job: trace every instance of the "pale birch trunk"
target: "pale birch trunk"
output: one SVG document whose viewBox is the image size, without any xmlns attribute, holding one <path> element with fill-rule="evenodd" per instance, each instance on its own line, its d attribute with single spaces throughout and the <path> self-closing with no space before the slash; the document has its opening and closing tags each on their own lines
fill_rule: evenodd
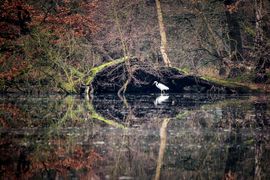
<svg viewBox="0 0 270 180">
<path fill-rule="evenodd" d="M 161 38 L 161 45 L 160 49 L 163 59 L 165 65 L 170 67 L 171 65 L 171 63 L 167 54 L 167 41 L 165 28 L 164 26 L 162 13 L 161 8 L 160 0 L 156 0 L 156 6 L 158 18 L 160 34 Z"/>
</svg>

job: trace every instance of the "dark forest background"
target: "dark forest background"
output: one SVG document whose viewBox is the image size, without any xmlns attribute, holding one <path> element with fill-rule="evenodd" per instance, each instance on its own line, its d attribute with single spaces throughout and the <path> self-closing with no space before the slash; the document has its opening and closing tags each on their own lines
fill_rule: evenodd
<svg viewBox="0 0 270 180">
<path fill-rule="evenodd" d="M 86 79 L 91 75 L 91 69 L 107 62 L 116 60 L 125 57 L 134 57 L 153 68 L 165 65 L 160 50 L 161 42 L 156 2 L 160 2 L 167 39 L 167 53 L 172 66 L 180 69 L 188 73 L 243 83 L 258 88 L 268 89 L 270 75 L 269 71 L 270 43 L 270 2 L 266 0 L 165 0 L 158 1 L 152 0 L 44 0 L 37 1 L 30 0 L 0 0 L 0 92 L 18 92 L 35 93 L 56 92 L 77 93 L 81 84 L 85 83 Z"/>
</svg>

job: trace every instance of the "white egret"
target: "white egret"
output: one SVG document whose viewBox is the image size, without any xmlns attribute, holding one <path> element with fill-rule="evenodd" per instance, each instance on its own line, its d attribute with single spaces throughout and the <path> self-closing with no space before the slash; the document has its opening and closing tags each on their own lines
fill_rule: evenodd
<svg viewBox="0 0 270 180">
<path fill-rule="evenodd" d="M 168 89 L 170 88 L 165 85 L 161 83 L 159 83 L 156 81 L 154 81 L 153 85 L 154 83 L 159 90 L 160 88 L 161 94 L 166 90 L 170 90 Z"/>
<path fill-rule="evenodd" d="M 154 104 L 156 105 L 161 104 L 169 99 L 169 97 L 170 96 L 161 94 L 160 96 L 155 99 Z"/>
</svg>

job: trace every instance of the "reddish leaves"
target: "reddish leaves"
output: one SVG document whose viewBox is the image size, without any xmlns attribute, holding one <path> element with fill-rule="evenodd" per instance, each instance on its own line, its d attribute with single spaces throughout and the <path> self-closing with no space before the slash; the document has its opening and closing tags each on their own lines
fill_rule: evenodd
<svg viewBox="0 0 270 180">
<path fill-rule="evenodd" d="M 1 57 L 0 58 L 0 64 L 1 68 L 0 75 L 0 79 L 10 80 L 17 76 L 20 72 L 24 70 L 28 65 L 25 61 L 21 60 L 21 58 L 19 56 L 15 57 L 11 57 L 9 53 L 6 54 L 5 54 Z"/>
<path fill-rule="evenodd" d="M 55 39 L 59 39 L 58 41 L 66 34 L 72 32 L 77 37 L 85 36 L 97 30 L 97 26 L 93 20 L 93 13 L 96 7 L 97 1 L 95 0 L 90 2 L 83 0 L 74 1 L 68 0 L 53 0 L 49 1 L 45 0 L 38 1 L 22 0 L 4 0 L 0 2 L 0 49 L 2 56 L 0 54 L 0 79 L 10 80 L 24 70 L 27 66 L 23 59 L 31 53 L 25 51 L 23 48 L 25 41 L 29 41 L 30 36 L 25 36 L 31 34 L 32 30 L 38 27 L 44 32 L 51 34 Z M 29 38 L 20 38 L 24 36 Z M 18 51 L 21 53 L 13 53 Z M 39 54 L 35 54 L 36 57 Z M 12 59 L 10 54 L 12 54 Z"/>
<path fill-rule="evenodd" d="M 68 0 L 58 1 L 51 1 L 39 2 L 35 4 L 31 4 L 26 0 L 14 1 L 9 1 L 5 0 L 4 2 L 0 4 L 0 25 L 1 31 L 0 38 L 13 39 L 21 35 L 29 33 L 32 28 L 40 25 L 44 26 L 44 28 L 52 30 L 56 33 L 60 34 L 58 30 L 61 32 L 73 30 L 77 36 L 81 36 L 86 34 L 97 30 L 97 27 L 95 23 L 92 19 L 93 13 L 96 6 L 96 1 L 88 2 L 82 1 L 78 1 L 75 3 Z M 44 2 L 44 6 L 40 5 Z"/>
</svg>

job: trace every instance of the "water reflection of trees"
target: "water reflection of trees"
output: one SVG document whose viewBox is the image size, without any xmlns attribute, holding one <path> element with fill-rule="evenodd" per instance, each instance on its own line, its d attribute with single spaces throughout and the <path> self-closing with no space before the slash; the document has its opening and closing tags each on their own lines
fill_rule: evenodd
<svg viewBox="0 0 270 180">
<path fill-rule="evenodd" d="M 93 169 L 93 163 L 102 158 L 96 151 L 93 146 L 80 144 L 84 139 L 84 135 L 92 131 L 91 127 L 91 115 L 95 113 L 88 110 L 89 106 L 87 106 L 88 102 L 74 103 L 79 100 L 72 97 L 60 98 L 51 99 L 28 98 L 16 100 L 9 99 L 7 105 L 5 99 L 0 106 L 0 117 L 2 125 L 1 132 L 0 150 L 1 154 L 1 177 L 17 178 L 22 176 L 27 179 L 30 178 L 45 178 L 68 177 L 73 173 L 77 176 L 91 177 L 96 175 Z M 79 127 L 82 127 L 87 124 L 87 128 L 78 130 Z"/>
<path fill-rule="evenodd" d="M 104 117 L 109 119 L 113 119 L 118 122 L 126 122 L 123 120 L 130 116 L 132 120 L 131 124 L 134 124 L 136 120 L 141 121 L 148 121 L 154 117 L 159 118 L 173 118 L 178 114 L 188 110 L 192 110 L 200 108 L 201 105 L 206 103 L 207 104 L 215 102 L 219 100 L 224 99 L 224 96 L 220 96 L 210 97 L 208 95 L 188 94 L 174 95 L 170 96 L 163 96 L 167 98 L 163 103 L 156 103 L 156 100 L 159 98 L 158 95 L 130 95 L 126 97 L 119 97 L 115 95 L 110 95 L 104 94 L 102 95 L 98 95 L 93 98 L 93 105 L 96 111 Z"/>
<path fill-rule="evenodd" d="M 260 126 L 261 123 L 265 126 L 269 126 L 269 121 L 267 121 L 269 114 L 267 116 L 267 106 L 265 102 L 258 101 L 258 97 L 228 97 L 226 100 L 224 96 L 219 97 L 211 97 L 214 99 L 207 99 L 209 96 L 187 95 L 174 97 L 173 95 L 170 99 L 163 104 L 155 105 L 155 96 L 151 96 L 143 95 L 118 98 L 117 96 L 100 96 L 94 97 L 93 102 L 93 108 L 102 116 L 116 121 L 121 123 L 125 123 L 126 119 L 130 119 L 129 124 L 136 124 L 143 121 L 144 123 L 156 118 L 166 118 L 181 119 L 184 113 L 192 121 L 186 121 L 186 125 L 189 127 L 208 128 L 225 128 L 227 129 L 241 127 L 245 128 L 249 127 L 252 128 Z M 264 122 L 256 120 L 260 113 L 261 118 Z"/>
<path fill-rule="evenodd" d="M 86 148 L 80 145 L 75 145 L 68 144 L 69 148 L 67 150 L 67 140 L 55 138 L 48 141 L 40 142 L 42 146 L 36 149 L 36 145 L 33 143 L 30 145 L 21 145 L 20 142 L 14 142 L 14 141 L 5 139 L 4 141 L 11 145 L 5 144 L 1 144 L 1 176 L 2 178 L 9 177 L 10 179 L 14 179 L 22 177 L 26 179 L 32 178 L 36 179 L 44 179 L 42 178 L 54 179 L 57 177 L 69 177 L 71 173 L 74 173 L 74 176 L 83 177 L 83 176 L 90 177 L 95 175 L 95 172 L 93 168 L 96 161 L 101 159 L 101 156 L 91 147 Z M 79 172 L 84 169 L 84 172 Z M 8 138 L 14 138 L 13 136 Z M 1 143 L 4 142 L 1 139 Z M 48 142 L 51 145 L 47 145 Z"/>
<path fill-rule="evenodd" d="M 269 167 L 269 132 L 269 118 L 268 101 L 260 98 L 232 99 L 210 103 L 198 103 L 199 105 L 191 106 L 192 102 L 187 102 L 188 106 L 175 106 L 172 112 L 168 112 L 173 105 L 169 103 L 155 107 L 154 98 L 150 101 L 144 97 L 134 102 L 127 98 L 122 100 L 114 99 L 105 103 L 108 107 L 111 102 L 111 109 L 106 111 L 106 106 L 101 107 L 103 99 L 97 99 L 92 102 L 69 97 L 65 99 L 31 101 L 24 99 L 20 102 L 16 101 L 0 102 L 11 104 L 8 106 L 4 105 L 0 107 L 7 107 L 21 113 L 13 119 L 13 113 L 1 109 L 0 117 L 6 121 L 7 127 L 1 129 L 1 177 L 23 175 L 27 177 L 40 177 L 75 176 L 80 177 L 84 176 L 117 178 L 121 176 L 126 177 L 136 177 L 143 179 L 158 177 L 170 179 L 189 179 L 238 178 L 246 179 L 251 175 L 259 179 L 269 177 L 270 173 L 265 167 Z M 175 113 L 166 129 L 166 146 L 161 145 L 161 128 L 165 118 L 170 117 L 171 113 Z M 116 113 L 112 111 L 113 108 L 120 112 L 124 109 L 122 119 L 115 119 L 110 115 Z M 128 125 L 129 128 L 120 128 Z M 139 109 L 145 111 L 139 113 Z M 159 169 L 160 174 L 156 175 Z"/>
<path fill-rule="evenodd" d="M 254 105 L 254 99 L 244 98 L 227 100 L 211 104 L 207 103 L 198 107 L 184 108 L 185 111 L 180 111 L 174 117 L 169 130 L 170 134 L 168 141 L 168 145 L 164 161 L 163 177 L 174 179 L 189 178 L 205 178 L 211 179 L 215 177 L 224 178 L 237 178 L 235 177 L 248 178 L 252 174 L 257 174 L 254 171 L 254 148 L 255 140 L 253 135 L 257 136 L 257 132 L 255 128 L 258 127 L 258 122 L 256 119 Z M 154 158 L 157 154 L 158 145 L 155 130 L 158 129 L 159 119 L 164 116 L 164 109 L 157 109 L 160 113 L 152 112 L 151 105 L 147 112 L 151 114 L 147 122 L 139 123 L 144 132 L 153 132 L 147 138 L 141 135 L 134 135 L 133 139 L 139 141 L 148 142 L 149 150 L 152 149 L 155 154 L 150 155 L 146 153 L 149 157 L 143 161 L 149 162 L 147 169 L 153 169 L 153 164 L 150 159 Z M 132 111 L 125 114 L 131 114 L 139 119 L 135 109 L 130 107 L 141 108 L 132 101 L 128 106 L 127 111 Z M 136 147 L 144 147 L 144 144 L 128 143 L 128 149 L 134 150 L 128 153 L 131 154 L 138 153 Z M 118 153 L 122 160 L 123 167 L 119 169 L 125 170 L 125 154 Z M 148 141 L 150 136 L 155 143 Z M 146 154 L 141 148 L 139 152 Z M 147 174 L 146 169 L 143 173 L 140 174 Z M 269 114 L 263 113 L 269 117 Z M 117 105 L 112 106 L 117 108 Z M 122 172 L 119 170 L 118 173 Z M 179 170 L 181 170 L 178 175 Z"/>
<path fill-rule="evenodd" d="M 160 179 L 161 169 L 161 168 L 163 164 L 164 155 L 167 143 L 167 127 L 170 120 L 168 119 L 164 119 L 161 125 L 160 130 L 160 143 L 159 152 L 157 160 L 157 165 L 155 177 L 155 178 L 153 179 L 158 180 Z"/>
</svg>

